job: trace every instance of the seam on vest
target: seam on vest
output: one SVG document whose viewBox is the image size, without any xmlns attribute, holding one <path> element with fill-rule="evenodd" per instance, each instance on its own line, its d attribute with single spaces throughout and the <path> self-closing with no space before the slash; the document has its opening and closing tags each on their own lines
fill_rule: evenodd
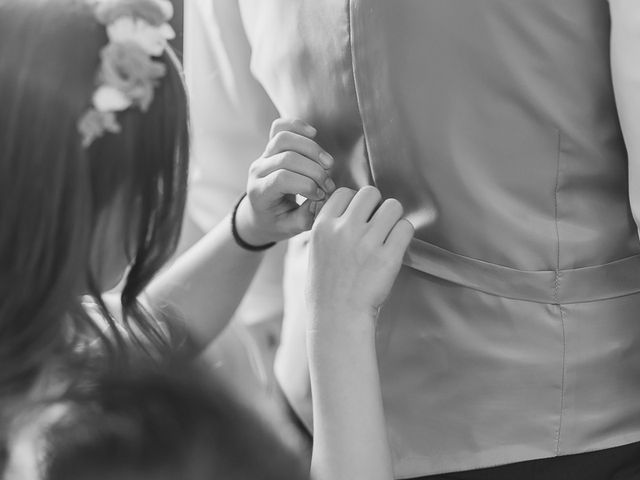
<svg viewBox="0 0 640 480">
<path fill-rule="evenodd" d="M 560 409 L 560 414 L 557 434 L 556 451 L 556 455 L 561 455 L 561 440 L 565 406 L 565 387 L 566 365 L 566 341 L 565 318 L 564 309 L 562 305 L 558 305 L 562 330 L 562 349 L 563 347 L 562 359 L 561 394 Z"/>
<path fill-rule="evenodd" d="M 562 333 L 562 362 L 560 410 L 556 440 L 556 455 L 560 455 L 560 450 L 564 412 L 565 394 L 566 356 L 566 336 L 563 307 L 559 301 L 560 284 L 561 280 L 560 263 L 561 244 L 559 226 L 559 195 L 561 168 L 562 135 L 560 129 L 557 132 L 557 160 L 554 199 L 556 242 L 557 255 L 556 262 L 554 298 L 558 306 Z"/>
<path fill-rule="evenodd" d="M 554 195 L 554 212 L 556 240 L 556 260 L 555 279 L 554 298 L 557 304 L 559 302 L 560 280 L 560 242 L 559 223 L 558 219 L 559 213 L 559 200 L 558 202 L 559 194 L 560 172 L 561 148 L 561 134 L 558 129 L 557 134 L 556 173 Z"/>
</svg>

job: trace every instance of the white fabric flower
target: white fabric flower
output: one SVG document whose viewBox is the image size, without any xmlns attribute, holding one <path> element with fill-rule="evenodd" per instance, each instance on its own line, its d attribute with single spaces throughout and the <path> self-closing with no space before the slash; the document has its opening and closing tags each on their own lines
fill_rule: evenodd
<svg viewBox="0 0 640 480">
<path fill-rule="evenodd" d="M 102 112 L 118 112 L 123 111 L 130 107 L 132 104 L 131 100 L 121 91 L 113 87 L 107 85 L 103 85 L 98 88 L 94 94 L 93 99 L 93 104 L 97 111 Z"/>
<path fill-rule="evenodd" d="M 167 19 L 169 19 L 173 18 L 174 14 L 174 10 L 173 5 L 170 0 L 157 0 L 157 2 L 160 8 Z"/>
<path fill-rule="evenodd" d="M 162 54 L 167 45 L 167 41 L 175 38 L 175 32 L 171 26 L 167 23 L 161 25 L 156 27 L 142 19 L 130 17 L 123 17 L 116 20 L 107 26 L 107 33 L 110 41 L 114 43 L 124 43 L 131 42 L 136 44 L 148 54 L 152 56 L 158 56 Z"/>
</svg>

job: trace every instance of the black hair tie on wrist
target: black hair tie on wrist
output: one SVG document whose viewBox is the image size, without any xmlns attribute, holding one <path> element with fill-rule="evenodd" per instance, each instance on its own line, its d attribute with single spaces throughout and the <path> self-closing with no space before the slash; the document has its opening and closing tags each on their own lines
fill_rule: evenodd
<svg viewBox="0 0 640 480">
<path fill-rule="evenodd" d="M 237 229 L 236 220 L 237 212 L 242 201 L 248 194 L 244 193 L 237 202 L 233 210 L 231 218 L 231 228 L 233 237 L 237 245 L 242 248 L 246 250 L 255 252 L 267 250 L 275 246 L 277 242 L 273 242 L 266 244 L 257 246 L 249 244 L 241 238 Z"/>
</svg>

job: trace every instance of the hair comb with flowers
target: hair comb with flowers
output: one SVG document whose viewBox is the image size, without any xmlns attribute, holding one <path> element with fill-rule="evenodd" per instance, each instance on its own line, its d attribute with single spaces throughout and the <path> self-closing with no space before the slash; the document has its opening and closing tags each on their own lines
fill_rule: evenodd
<svg viewBox="0 0 640 480">
<path fill-rule="evenodd" d="M 78 128 L 82 138 L 82 145 L 86 148 L 106 133 L 118 133 L 122 130 L 115 115 L 132 107 L 138 107 L 145 113 L 153 100 L 155 88 L 166 73 L 165 65 L 153 59 L 162 55 L 171 39 L 175 38 L 175 33 L 169 22 L 173 16 L 173 8 L 169 0 L 90 0 L 98 22 L 106 27 L 109 42 L 100 52 L 101 63 L 96 78 L 96 89 L 92 98 L 92 105 L 79 121 Z"/>
</svg>

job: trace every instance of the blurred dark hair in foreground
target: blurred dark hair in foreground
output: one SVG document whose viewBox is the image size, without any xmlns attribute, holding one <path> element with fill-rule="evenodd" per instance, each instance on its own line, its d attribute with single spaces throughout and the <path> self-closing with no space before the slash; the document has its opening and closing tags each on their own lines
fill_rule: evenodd
<svg viewBox="0 0 640 480">
<path fill-rule="evenodd" d="M 89 388 L 68 395 L 68 412 L 47 433 L 47 480 L 190 480 L 309 479 L 296 455 L 285 447 L 267 425 L 237 401 L 216 382 L 188 364 L 179 363 L 166 368 L 140 366 L 129 371 L 103 375 Z"/>
</svg>

